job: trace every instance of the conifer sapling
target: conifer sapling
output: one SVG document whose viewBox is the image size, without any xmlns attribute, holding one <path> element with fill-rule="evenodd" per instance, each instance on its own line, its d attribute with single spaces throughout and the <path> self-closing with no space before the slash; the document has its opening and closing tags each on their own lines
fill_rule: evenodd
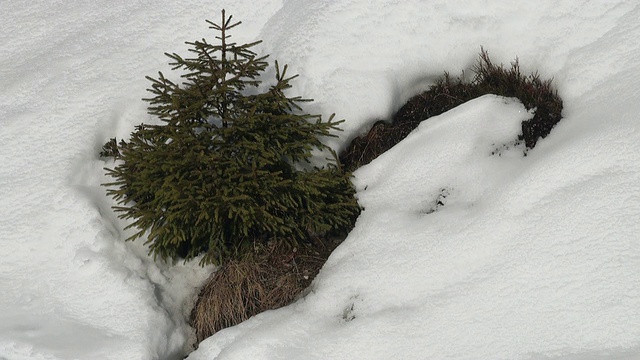
<svg viewBox="0 0 640 360">
<path fill-rule="evenodd" d="M 239 45 L 231 41 L 228 31 L 241 23 L 232 23 L 223 10 L 221 24 L 207 21 L 216 35 L 214 44 L 204 40 L 188 42 L 191 57 L 166 53 L 174 70 L 181 70 L 182 83 L 178 84 L 168 79 L 160 72 L 157 78 L 147 77 L 151 83 L 148 113 L 161 119 L 161 125 L 138 125 L 128 141 L 109 141 L 102 152 L 117 159 L 116 167 L 105 169 L 114 180 L 107 184 L 107 193 L 117 201 L 115 208 L 121 218 L 132 220 L 130 227 L 138 230 L 129 240 L 146 236 L 151 253 L 164 259 L 191 258 L 205 253 L 201 263 L 222 263 L 242 253 L 256 241 L 283 239 L 293 244 L 307 240 L 311 234 L 325 234 L 349 230 L 360 211 L 348 173 L 341 169 L 334 153 L 320 139 L 333 135 L 341 121 L 335 121 L 333 116 L 323 122 L 320 116 L 303 113 L 299 104 L 309 100 L 285 95 L 295 76 L 287 77 L 287 66 L 281 67 L 275 62 L 276 83 L 260 93 L 261 77 L 268 67 L 267 56 L 259 56 L 252 50 L 259 42 Z M 301 171 L 300 163 L 308 162 L 314 150 L 322 150 L 333 155 L 323 167 Z"/>
</svg>

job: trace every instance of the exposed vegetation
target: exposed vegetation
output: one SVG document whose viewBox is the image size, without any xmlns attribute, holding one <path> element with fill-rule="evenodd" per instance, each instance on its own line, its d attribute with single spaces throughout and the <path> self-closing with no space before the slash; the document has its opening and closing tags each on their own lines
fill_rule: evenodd
<svg viewBox="0 0 640 360">
<path fill-rule="evenodd" d="M 287 77 L 287 65 L 281 68 L 275 63 L 276 83 L 260 93 L 261 76 L 267 68 L 266 56 L 259 56 L 251 50 L 258 42 L 240 45 L 230 42 L 229 30 L 237 26 L 223 11 L 221 24 L 208 22 L 216 33 L 215 45 L 205 40 L 188 42 L 193 58 L 167 53 L 174 70 L 181 70 L 183 82 L 177 85 L 160 73 L 158 78 L 147 77 L 152 83 L 149 113 L 162 121 L 161 125 L 138 125 L 128 141 L 109 140 L 101 155 L 117 158 L 117 166 L 105 170 L 115 180 L 107 184 L 108 192 L 119 204 L 115 208 L 121 218 L 133 220 L 129 227 L 138 230 L 129 240 L 146 236 L 151 253 L 164 259 L 190 259 L 203 254 L 202 263 L 224 264 L 252 251 L 255 246 L 273 240 L 288 244 L 290 248 L 309 242 L 312 237 L 328 236 L 349 231 L 360 211 L 348 173 L 341 169 L 335 155 L 320 139 L 334 134 L 340 122 L 332 117 L 323 122 L 319 115 L 304 114 L 299 104 L 310 100 L 284 95 L 294 77 Z M 311 167 L 309 163 L 313 151 L 323 151 L 330 157 L 322 167 Z"/>
<path fill-rule="evenodd" d="M 199 342 L 220 330 L 239 323 L 261 312 L 282 307 L 297 299 L 309 285 L 339 241 L 319 241 L 313 245 L 305 244 L 291 251 L 284 243 L 272 242 L 265 244 L 257 244 L 253 252 L 249 252 L 242 258 L 227 263 L 216 270 L 204 284 L 191 314 L 191 322 L 196 332 L 197 341 Z"/>
<path fill-rule="evenodd" d="M 563 103 L 551 84 L 552 80 L 541 80 L 538 74 L 522 75 L 517 58 L 508 69 L 493 63 L 483 48 L 473 69 L 474 77 L 470 82 L 465 81 L 463 76 L 453 78 L 447 73 L 426 91 L 410 99 L 394 116 L 391 122 L 378 121 L 365 136 L 354 139 L 350 145 L 340 156 L 345 167 L 352 171 L 368 163 L 401 141 L 423 121 L 433 116 L 439 115 L 469 100 L 488 94 L 518 98 L 528 110 L 535 109 L 535 114 L 533 118 L 522 123 L 522 132 L 517 139 L 523 142 L 528 149 L 534 148 L 538 140 L 547 136 L 551 130 L 560 120 L 562 116 Z"/>
</svg>

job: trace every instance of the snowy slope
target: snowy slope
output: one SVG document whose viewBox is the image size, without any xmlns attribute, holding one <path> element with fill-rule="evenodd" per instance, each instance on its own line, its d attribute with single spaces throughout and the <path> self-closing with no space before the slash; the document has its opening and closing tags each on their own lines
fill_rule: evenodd
<svg viewBox="0 0 640 360">
<path fill-rule="evenodd" d="M 206 1 L 174 2 L 114 1 L 4 2 L 0 7 L 0 152 L 3 164 L 0 174 L 0 359 L 181 359 L 188 331 L 183 313 L 206 272 L 193 265 L 172 268 L 164 264 L 154 264 L 139 244 L 124 244 L 123 225 L 114 216 L 100 183 L 106 180 L 102 175 L 105 164 L 96 157 L 100 147 L 111 136 L 127 136 L 135 124 L 149 120 L 142 100 L 148 82 L 143 78 L 166 66 L 163 51 L 184 48 L 183 42 L 201 36 L 207 29 L 204 17 L 214 16 L 218 12 Z M 257 6 L 246 12 L 254 26 L 259 26 L 269 12 L 269 6 Z"/>
<path fill-rule="evenodd" d="M 523 110 L 494 98 L 481 98 L 423 124 L 410 138 L 355 174 L 364 212 L 346 242 L 336 250 L 313 285 L 313 292 L 291 307 L 257 316 L 239 327 L 225 330 L 208 339 L 189 359 L 515 359 L 633 359 L 640 358 L 640 244 L 640 182 L 638 80 L 631 74 L 638 74 L 640 8 L 631 2 L 518 2 L 514 5 L 491 1 L 472 6 L 460 1 L 391 3 L 310 1 L 294 3 L 273 17 L 262 32 L 268 43 L 278 44 L 274 53 L 291 54 L 304 71 L 314 74 L 301 80 L 306 91 L 317 92 L 316 100 L 351 120 L 384 116 L 401 105 L 407 90 L 440 73 L 468 67 L 481 44 L 502 62 L 519 55 L 525 69 L 539 69 L 542 76 L 552 76 L 565 101 L 565 120 L 525 158 L 516 151 L 506 151 L 499 157 L 489 155 L 498 146 L 514 138 Z M 305 34 L 290 38 L 278 29 Z M 307 15 L 292 24 L 289 19 L 300 13 Z M 431 213 L 440 199 L 445 205 Z"/>
<path fill-rule="evenodd" d="M 564 121 L 525 158 L 515 149 L 491 157 L 492 150 L 516 136 L 518 122 L 530 115 L 514 100 L 485 96 L 424 123 L 409 138 L 355 174 L 361 202 L 366 208 L 346 242 L 338 248 L 315 281 L 311 293 L 292 306 L 263 314 L 208 338 L 188 359 L 640 359 L 640 182 L 640 81 L 640 6 L 633 1 L 486 1 L 436 0 L 378 1 L 348 0 L 216 1 L 49 2 L 38 0 L 26 4 L 3 2 L 0 13 L 0 146 L 0 259 L 0 359 L 179 359 L 189 336 L 184 313 L 206 271 L 192 263 L 174 267 L 151 260 L 140 244 L 123 243 L 125 224 L 114 217 L 100 184 L 105 180 L 97 151 L 107 138 L 126 136 L 137 123 L 153 121 L 145 114 L 145 76 L 167 68 L 163 51 L 183 52 L 183 42 L 208 35 L 204 18 L 214 18 L 221 7 L 245 23 L 233 34 L 239 42 L 263 38 L 262 49 L 301 74 L 294 84 L 298 94 L 317 100 L 307 110 L 347 118 L 344 134 L 333 145 L 338 149 L 374 120 L 387 117 L 408 98 L 446 70 L 455 74 L 471 66 L 482 44 L 497 62 L 506 62 L 519 55 L 523 71 L 538 70 L 543 77 L 553 77 L 565 104 Z"/>
</svg>

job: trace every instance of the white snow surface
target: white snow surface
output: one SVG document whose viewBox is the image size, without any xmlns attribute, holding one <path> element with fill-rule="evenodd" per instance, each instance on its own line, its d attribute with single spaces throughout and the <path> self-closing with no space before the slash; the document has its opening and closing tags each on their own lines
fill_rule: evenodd
<svg viewBox="0 0 640 360">
<path fill-rule="evenodd" d="M 305 297 L 290 306 L 267 312 L 206 339 L 188 360 L 271 359 L 640 359 L 640 80 L 640 4 L 630 0 L 559 1 L 363 0 L 167 1 L 2 1 L 0 19 L 0 225 L 0 360 L 45 359 L 181 359 L 189 350 L 190 330 L 185 319 L 199 286 L 212 268 L 199 268 L 197 261 L 172 265 L 152 260 L 140 242 L 125 243 L 127 223 L 116 218 L 103 188 L 105 162 L 96 156 L 102 144 L 111 137 L 126 138 L 136 124 L 155 121 L 145 113 L 146 76 L 169 71 L 163 52 L 185 53 L 184 42 L 211 36 L 204 19 L 218 20 L 222 8 L 244 23 L 232 34 L 237 41 L 264 40 L 259 49 L 299 73 L 293 93 L 316 99 L 305 110 L 346 119 L 343 133 L 330 144 L 338 150 L 378 119 L 387 119 L 411 96 L 424 89 L 444 72 L 469 71 L 482 45 L 496 62 L 507 63 L 518 55 L 523 72 L 538 71 L 543 78 L 552 77 L 565 104 L 562 122 L 526 156 L 513 144 L 521 121 L 532 117 L 517 100 L 487 95 L 425 122 L 405 140 L 354 174 L 359 200 L 364 210 L 345 242 L 333 253 Z"/>
</svg>

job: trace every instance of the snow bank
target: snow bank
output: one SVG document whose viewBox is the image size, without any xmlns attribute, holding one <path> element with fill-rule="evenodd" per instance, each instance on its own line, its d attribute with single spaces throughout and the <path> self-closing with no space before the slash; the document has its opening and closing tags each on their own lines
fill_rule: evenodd
<svg viewBox="0 0 640 360">
<path fill-rule="evenodd" d="M 603 56 L 591 56 L 594 44 L 601 52 L 607 48 L 633 48 L 634 39 L 626 36 L 625 41 L 614 35 L 636 25 L 633 19 L 636 5 L 626 1 L 598 1 L 586 6 L 580 1 L 519 1 L 511 2 L 487 1 L 471 4 L 465 1 L 431 0 L 382 1 L 370 2 L 358 0 L 290 0 L 268 20 L 260 34 L 266 52 L 282 62 L 290 63 L 292 70 L 301 74 L 294 87 L 304 96 L 317 100 L 309 108 L 325 114 L 336 113 L 338 117 L 347 119 L 342 139 L 334 145 L 338 148 L 344 145 L 343 140 L 353 136 L 377 119 L 388 119 L 407 99 L 428 86 L 445 71 L 456 75 L 472 66 L 482 45 L 495 61 L 508 63 L 518 55 L 524 72 L 538 71 L 545 78 L 555 77 L 558 85 L 563 85 L 565 80 L 576 82 L 572 90 L 559 86 L 564 97 L 567 91 L 582 91 L 623 65 L 614 61 L 610 51 Z"/>
<path fill-rule="evenodd" d="M 553 76 L 565 103 L 564 121 L 527 156 L 508 146 L 517 132 L 516 124 L 529 115 L 509 100 L 489 97 L 478 99 L 422 124 L 418 130 L 392 150 L 354 174 L 364 211 L 346 242 L 335 251 L 312 286 L 312 292 L 292 306 L 257 316 L 245 323 L 212 336 L 188 359 L 479 359 L 630 359 L 640 357 L 640 245 L 638 241 L 640 206 L 639 109 L 637 102 L 640 87 L 632 75 L 639 70 L 640 7 L 624 1 L 586 4 L 575 2 L 486 2 L 476 5 L 454 1 L 368 3 L 364 2 L 299 1 L 283 9 L 267 23 L 262 36 L 275 38 L 276 50 L 292 56 L 300 66 L 304 91 L 314 94 L 318 106 L 350 119 L 346 138 L 373 119 L 388 116 L 413 89 L 436 74 L 468 67 L 483 44 L 497 61 L 507 61 L 518 54 L 524 71 L 539 69 L 543 77 Z M 289 21 L 293 14 L 304 13 L 297 21 Z"/>
<path fill-rule="evenodd" d="M 575 157 L 534 151 L 524 158 L 520 149 L 500 146 L 511 142 L 519 131 L 519 123 L 531 116 L 515 100 L 486 95 L 426 122 L 399 145 L 356 172 L 360 200 L 365 209 L 349 239 L 334 252 L 313 285 L 312 293 L 291 307 L 259 315 L 236 328 L 223 331 L 206 340 L 188 359 L 386 359 L 390 358 L 409 359 L 437 358 L 452 359 L 579 358 L 583 359 L 634 358 L 638 356 L 638 276 L 634 270 L 638 265 L 637 220 L 637 197 L 629 204 L 629 193 L 637 193 L 638 168 L 624 160 L 623 168 L 635 167 L 634 175 L 610 173 L 610 162 L 576 172 Z M 606 144 L 610 134 L 599 140 Z"/>
</svg>

